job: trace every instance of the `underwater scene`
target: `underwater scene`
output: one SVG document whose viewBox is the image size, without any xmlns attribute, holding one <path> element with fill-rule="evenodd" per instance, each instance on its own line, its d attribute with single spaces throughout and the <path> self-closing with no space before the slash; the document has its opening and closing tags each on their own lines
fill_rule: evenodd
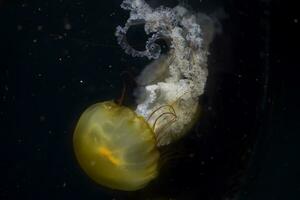
<svg viewBox="0 0 300 200">
<path fill-rule="evenodd" d="M 23 1 L 0 1 L 1 45 L 1 92 L 4 108 L 1 113 L 4 117 L 2 132 L 9 133 L 2 151 L 5 156 L 1 164 L 11 172 L 6 174 L 0 188 L 0 199 L 65 199 L 140 200 L 231 200 L 258 199 L 249 192 L 255 183 L 259 168 L 257 163 L 261 162 L 268 131 L 274 94 L 279 86 L 273 80 L 270 57 L 272 2 L 268 0 L 254 1 L 220 0 L 72 0 Z"/>
</svg>

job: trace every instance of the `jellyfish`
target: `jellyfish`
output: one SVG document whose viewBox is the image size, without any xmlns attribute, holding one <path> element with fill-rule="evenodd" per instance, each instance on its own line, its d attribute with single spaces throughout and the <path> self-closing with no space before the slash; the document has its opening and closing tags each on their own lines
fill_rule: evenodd
<svg viewBox="0 0 300 200">
<path fill-rule="evenodd" d="M 152 8 L 143 0 L 124 0 L 121 5 L 122 9 L 130 10 L 129 18 L 124 26 L 118 26 L 115 34 L 119 44 L 127 54 L 137 57 L 145 57 L 154 61 L 146 66 L 136 80 L 138 86 L 135 90 L 136 106 L 134 110 L 122 105 L 118 105 L 112 101 L 107 101 L 95 104 L 86 109 L 78 121 L 73 138 L 74 149 L 76 157 L 81 167 L 90 178 L 102 185 L 114 189 L 132 191 L 143 188 L 159 175 L 160 148 L 182 138 L 190 129 L 198 118 L 200 112 L 199 97 L 203 94 L 208 73 L 207 66 L 207 59 L 209 52 L 209 45 L 214 38 L 216 23 L 213 18 L 201 13 L 195 13 L 180 5 L 173 8 L 164 7 Z M 126 34 L 130 27 L 143 23 L 145 31 L 149 36 L 144 51 L 134 49 L 127 41 Z M 163 39 L 169 46 L 168 53 L 162 53 L 157 41 Z"/>
</svg>

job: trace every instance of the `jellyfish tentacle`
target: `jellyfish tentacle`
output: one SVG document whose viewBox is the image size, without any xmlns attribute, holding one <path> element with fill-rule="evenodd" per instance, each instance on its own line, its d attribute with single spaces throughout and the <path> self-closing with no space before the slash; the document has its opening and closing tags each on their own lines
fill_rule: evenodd
<svg viewBox="0 0 300 200">
<path fill-rule="evenodd" d="M 181 99 L 182 101 L 181 97 L 187 93 L 185 91 L 184 93 L 178 96 L 172 103 L 160 106 L 153 111 L 151 113 L 148 117 L 147 121 L 149 122 L 151 118 L 155 115 L 155 113 L 160 111 L 160 110 L 164 108 L 168 108 L 169 110 L 169 112 L 164 112 L 160 113 L 156 119 L 155 119 L 153 124 L 152 127 L 157 136 L 157 140 L 159 143 L 162 137 L 163 137 L 163 133 L 174 123 L 175 123 L 178 117 L 174 108 L 174 105 L 178 103 Z M 157 122 L 163 117 L 166 115 L 171 115 L 172 117 L 172 118 L 164 122 L 162 126 L 157 131 L 156 126 Z"/>
<path fill-rule="evenodd" d="M 152 128 L 155 132 L 155 128 L 156 124 L 160 118 L 164 116 L 165 115 L 169 115 L 177 117 L 176 116 L 174 113 L 170 112 L 165 112 L 161 114 L 155 119 L 155 120 L 153 124 Z"/>
<path fill-rule="evenodd" d="M 167 108 L 171 109 L 170 112 L 173 112 L 177 118 L 177 116 L 175 110 L 173 106 L 177 103 L 178 103 L 180 99 L 183 95 L 187 93 L 188 92 L 184 92 L 184 93 L 176 98 L 176 100 L 175 100 L 170 104 L 168 104 L 162 105 L 157 108 L 153 111 L 152 111 L 150 115 L 148 116 L 147 121 L 149 121 L 154 114 L 161 109 L 165 107 L 169 107 Z"/>
<path fill-rule="evenodd" d="M 154 114 L 161 109 L 165 107 L 172 107 L 171 105 L 167 104 L 165 105 L 160 106 L 153 111 L 152 112 L 148 117 L 147 120 L 148 122 Z M 171 109 L 174 110 L 173 108 Z"/>
<path fill-rule="evenodd" d="M 174 117 L 167 123 L 161 128 L 158 134 L 157 141 L 160 142 L 162 137 L 164 136 L 163 134 L 167 128 L 168 129 L 173 123 L 175 123 L 177 119 L 177 116 Z"/>
<path fill-rule="evenodd" d="M 123 103 L 125 98 L 126 90 L 127 92 L 127 87 L 125 83 L 123 83 L 123 86 L 121 95 L 119 99 L 117 99 L 117 103 L 120 107 Z"/>
</svg>

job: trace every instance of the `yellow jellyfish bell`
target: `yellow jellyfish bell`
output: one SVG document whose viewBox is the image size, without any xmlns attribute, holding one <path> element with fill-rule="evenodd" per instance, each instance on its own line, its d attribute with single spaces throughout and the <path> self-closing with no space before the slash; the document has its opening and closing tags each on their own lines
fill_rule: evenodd
<svg viewBox="0 0 300 200">
<path fill-rule="evenodd" d="M 157 149 L 155 135 L 152 129 L 145 120 L 130 109 L 124 106 L 120 106 L 111 101 L 107 101 L 100 103 L 94 104 L 84 111 L 77 124 L 73 138 L 73 143 L 76 157 L 81 167 L 89 177 L 98 183 L 109 188 L 130 191 L 141 189 L 157 176 L 158 172 L 158 165 L 159 153 Z"/>
</svg>

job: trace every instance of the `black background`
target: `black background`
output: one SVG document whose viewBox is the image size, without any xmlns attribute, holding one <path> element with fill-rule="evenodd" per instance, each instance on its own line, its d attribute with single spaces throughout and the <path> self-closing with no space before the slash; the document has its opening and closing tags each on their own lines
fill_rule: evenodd
<svg viewBox="0 0 300 200">
<path fill-rule="evenodd" d="M 202 113 L 199 121 L 188 136 L 166 149 L 177 157 L 163 167 L 159 178 L 142 191 L 128 193 L 108 190 L 94 183 L 81 171 L 74 157 L 72 147 L 72 135 L 77 119 L 86 107 L 96 102 L 119 98 L 124 83 L 130 86 L 124 104 L 133 106 L 132 93 L 134 85 L 128 76 L 125 80 L 121 73 L 128 70 L 135 77 L 149 60 L 142 58 L 130 58 L 117 44 L 114 34 L 116 25 L 123 25 L 129 14 L 118 6 L 122 1 L 101 1 L 65 0 L 37 1 L 0 1 L 0 23 L 1 111 L 1 148 L 2 158 L 0 162 L 1 172 L 0 199 L 179 199 L 279 199 L 300 199 L 299 146 L 300 142 L 298 116 L 299 111 L 298 80 L 299 24 L 298 9 L 287 2 L 262 0 L 258 1 L 218 0 L 184 1 L 196 11 L 212 13 L 222 7 L 227 16 L 221 20 L 223 32 L 216 37 L 212 45 L 209 63 L 209 75 L 205 94 L 201 98 Z M 177 5 L 177 1 L 158 1 L 152 0 L 148 1 L 153 7 L 163 4 L 169 6 Z M 137 37 L 135 43 L 144 43 Z"/>
</svg>

